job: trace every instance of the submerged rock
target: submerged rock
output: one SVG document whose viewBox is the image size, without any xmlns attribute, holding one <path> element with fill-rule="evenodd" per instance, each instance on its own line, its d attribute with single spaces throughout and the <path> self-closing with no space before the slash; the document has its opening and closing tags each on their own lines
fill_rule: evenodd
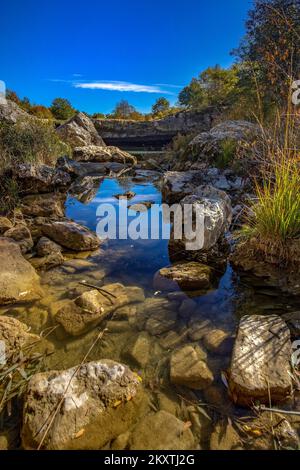
<svg viewBox="0 0 300 470">
<path fill-rule="evenodd" d="M 84 146 L 89 145 L 93 145 L 106 146 L 103 140 L 98 133 L 92 121 L 85 113 L 79 112 L 65 123 L 58 127 L 56 130 L 62 140 L 67 143 L 72 147 Z"/>
<path fill-rule="evenodd" d="M 211 435 L 210 442 L 210 450 L 242 450 L 242 442 L 237 432 L 234 428 L 231 423 L 223 421 L 217 423 Z"/>
<path fill-rule="evenodd" d="M 193 435 L 190 429 L 185 427 L 185 423 L 166 411 L 162 410 L 154 414 L 149 415 L 141 420 L 134 429 L 128 441 L 128 449 L 133 450 L 190 450 L 195 449 L 196 445 Z"/>
<path fill-rule="evenodd" d="M 132 339 L 125 347 L 122 352 L 122 356 L 124 359 L 134 363 L 137 367 L 145 367 L 149 361 L 150 357 L 151 339 L 149 335 L 145 332 L 141 332 L 138 336 Z"/>
<path fill-rule="evenodd" d="M 213 375 L 206 363 L 206 354 L 198 347 L 194 347 L 191 345 L 186 345 L 172 353 L 170 364 L 170 379 L 172 383 L 179 385 L 183 385 L 192 389 L 202 390 L 210 386 L 214 379 Z"/>
<path fill-rule="evenodd" d="M 21 357 L 28 358 L 37 353 L 41 353 L 53 350 L 52 345 L 46 340 L 37 335 L 30 333 L 27 325 L 12 317 L 0 315 L 0 341 L 4 342 L 5 362 L 5 367 L 10 367 L 11 366 L 21 359 Z M 0 366 L 2 365 L 2 361 L 0 361 Z"/>
<path fill-rule="evenodd" d="M 62 371 L 52 371 L 36 374 L 30 379 L 25 399 L 23 417 L 22 442 L 24 449 L 37 449 L 43 439 L 42 448 L 50 450 L 74 449 L 78 450 L 91 449 L 100 449 L 108 442 L 127 430 L 136 420 L 140 410 L 142 397 L 140 379 L 126 366 L 110 360 L 104 359 Z M 45 433 L 50 419 L 57 408 L 59 410 L 47 433 Z"/>
<path fill-rule="evenodd" d="M 61 325 L 66 333 L 73 336 L 78 336 L 85 333 L 100 323 L 116 310 L 119 308 L 132 303 L 141 302 L 144 300 L 144 295 L 143 290 L 137 287 L 124 287 L 122 284 L 116 283 L 114 284 L 106 285 L 101 292 L 95 289 L 84 293 L 75 299 L 75 301 L 71 301 L 60 309 L 55 316 L 55 321 Z"/>
<path fill-rule="evenodd" d="M 42 230 L 43 234 L 56 242 L 66 248 L 76 251 L 88 251 L 97 249 L 100 245 L 100 241 L 96 234 L 91 231 L 87 228 L 75 222 L 68 220 L 62 221 L 57 221 L 43 225 Z"/>
<path fill-rule="evenodd" d="M 180 288 L 187 291 L 206 289 L 210 288 L 210 282 L 212 275 L 212 271 L 210 267 L 196 262 L 181 262 L 173 265 L 173 266 L 161 269 L 155 274 L 153 283 L 154 289 L 161 290 L 176 290 Z"/>
<path fill-rule="evenodd" d="M 7 238 L 0 238 L 0 304 L 6 304 L 39 299 L 42 295 L 42 291 L 40 284 L 39 277 L 29 262 L 25 260 L 21 253 L 20 248 L 17 243 Z"/>
<path fill-rule="evenodd" d="M 292 351 L 291 346 L 290 333 L 286 324 L 279 316 L 275 315 L 264 316 L 260 315 L 247 315 L 241 319 L 231 361 L 229 380 L 229 387 L 231 395 L 236 403 L 243 405 L 250 405 L 257 401 L 268 404 L 271 396 L 272 403 L 281 401 L 287 398 L 291 391 L 292 386 L 291 375 L 291 357 Z"/>
</svg>

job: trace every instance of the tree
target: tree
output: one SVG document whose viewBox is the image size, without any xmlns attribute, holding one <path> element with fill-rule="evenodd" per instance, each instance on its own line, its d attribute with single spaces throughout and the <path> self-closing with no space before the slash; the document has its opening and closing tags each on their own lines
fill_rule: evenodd
<svg viewBox="0 0 300 470">
<path fill-rule="evenodd" d="M 152 113 L 155 117 L 156 116 L 167 114 L 170 109 L 170 103 L 165 97 L 161 97 L 156 100 L 152 107 Z"/>
<path fill-rule="evenodd" d="M 228 69 L 224 69 L 217 65 L 214 67 L 210 67 L 201 73 L 197 79 L 193 78 L 190 84 L 181 91 L 179 95 L 179 104 L 192 108 L 199 109 L 212 105 L 217 106 L 223 106 L 231 103 L 238 83 L 238 75 L 237 68 L 234 66 Z"/>
<path fill-rule="evenodd" d="M 66 120 L 71 118 L 76 113 L 75 109 L 71 106 L 71 104 L 67 99 L 61 98 L 58 98 L 54 99 L 50 108 L 50 110 L 55 119 L 60 120 Z"/>
<path fill-rule="evenodd" d="M 130 118 L 132 114 L 136 112 L 136 109 L 125 100 L 122 100 L 118 103 L 117 103 L 111 117 L 117 119 L 128 119 Z"/>
<path fill-rule="evenodd" d="M 40 105 L 34 105 L 36 106 L 32 106 L 30 110 L 30 114 L 31 114 L 38 118 L 43 119 L 52 120 L 53 118 L 53 116 L 51 112 L 47 107 Z"/>
<path fill-rule="evenodd" d="M 260 75 L 260 81 L 258 84 L 263 92 L 265 98 L 277 103 L 286 101 L 287 94 L 292 80 L 299 78 L 300 68 L 300 4 L 299 0 L 255 0 L 254 8 L 250 10 L 246 26 L 246 34 L 238 50 L 234 52 L 241 61 L 259 65 L 261 70 Z"/>
</svg>

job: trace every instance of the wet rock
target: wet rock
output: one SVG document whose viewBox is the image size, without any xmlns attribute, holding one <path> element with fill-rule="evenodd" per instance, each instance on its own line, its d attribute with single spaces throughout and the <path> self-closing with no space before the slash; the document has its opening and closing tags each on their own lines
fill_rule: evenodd
<svg viewBox="0 0 300 470">
<path fill-rule="evenodd" d="M 185 262 L 181 263 L 177 263 L 170 267 L 160 269 L 154 276 L 153 287 L 157 290 L 176 290 L 180 288 L 188 291 L 192 290 L 207 289 L 210 287 L 210 281 L 212 272 L 211 268 L 200 263 L 194 262 Z"/>
<path fill-rule="evenodd" d="M 176 325 L 177 317 L 177 313 L 173 311 L 169 310 L 158 310 L 150 316 L 146 322 L 145 329 L 152 335 L 157 336 L 169 331 L 173 329 Z"/>
<path fill-rule="evenodd" d="M 67 143 L 72 147 L 92 145 L 106 146 L 103 140 L 98 133 L 94 126 L 93 122 L 85 113 L 79 112 L 65 123 L 58 127 L 56 130 L 62 140 Z"/>
<path fill-rule="evenodd" d="M 231 352 L 232 346 L 232 340 L 230 340 L 229 334 L 219 329 L 212 329 L 206 333 L 202 338 L 203 343 L 205 347 L 209 352 L 223 355 Z"/>
<path fill-rule="evenodd" d="M 76 197 L 76 199 L 85 204 L 91 201 L 96 195 L 99 189 L 100 184 L 103 180 L 103 176 L 85 176 L 81 177 L 78 177 L 74 182 L 69 189 L 70 194 Z"/>
<path fill-rule="evenodd" d="M 73 301 L 67 303 L 59 310 L 55 316 L 55 321 L 61 325 L 66 333 L 73 336 L 78 336 L 88 331 L 104 320 L 109 315 L 119 308 L 126 305 L 138 302 L 142 302 L 144 298 L 143 290 L 137 287 L 126 287 L 117 283 L 105 286 L 103 293 L 95 289 L 84 293 L 78 297 Z"/>
<path fill-rule="evenodd" d="M 3 236 L 7 238 L 11 238 L 13 240 L 18 244 L 20 248 L 22 253 L 24 254 L 31 250 L 34 244 L 31 235 L 31 233 L 26 225 L 22 223 L 6 231 Z"/>
<path fill-rule="evenodd" d="M 187 195 L 193 194 L 195 188 L 202 184 L 203 182 L 202 172 L 198 171 L 187 171 L 183 172 L 173 171 L 169 171 L 164 174 L 162 185 L 162 193 L 164 201 L 168 203 L 176 203 L 183 199 Z"/>
<path fill-rule="evenodd" d="M 42 294 L 42 291 L 40 286 L 39 277 L 29 262 L 24 259 L 22 255 L 18 244 L 10 239 L 4 238 L 0 238 L 0 304 L 4 304 L 35 300 L 40 298 Z"/>
<path fill-rule="evenodd" d="M 11 221 L 8 218 L 4 217 L 0 217 L 0 236 L 2 236 L 5 232 L 13 227 L 13 225 Z"/>
<path fill-rule="evenodd" d="M 3 315 L 0 315 L 0 341 L 4 342 L 5 348 L 4 350 L 5 354 L 5 363 L 8 368 L 20 360 L 21 355 L 26 358 L 29 358 L 37 353 L 45 353 L 53 350 L 51 343 L 37 335 L 30 333 L 27 325 L 14 318 Z"/>
<path fill-rule="evenodd" d="M 170 361 L 170 381 L 175 384 L 179 385 L 183 385 L 191 389 L 202 390 L 211 385 L 214 379 L 212 372 L 209 369 L 205 361 L 206 357 L 205 352 L 198 347 L 194 347 L 191 345 L 187 345 L 172 353 Z"/>
<path fill-rule="evenodd" d="M 159 344 L 165 349 L 169 350 L 173 350 L 186 340 L 188 333 L 188 329 L 184 328 L 179 331 L 180 332 L 173 331 L 169 331 L 161 340 L 160 338 Z"/>
<path fill-rule="evenodd" d="M 185 246 L 187 241 L 194 244 L 193 250 L 208 250 L 215 246 L 219 239 L 224 236 L 230 225 L 232 220 L 232 211 L 230 198 L 225 192 L 210 186 L 202 186 L 197 188 L 193 194 L 185 197 L 179 202 L 183 209 L 186 204 L 192 207 L 193 221 L 192 228 L 194 233 L 197 232 L 198 240 L 195 236 L 192 240 L 188 240 L 183 236 L 181 240 L 174 240 L 173 243 L 178 245 L 178 249 L 184 242 Z M 199 218 L 201 225 L 197 227 L 196 223 L 198 218 Z M 201 230 L 202 237 L 199 237 L 197 230 Z"/>
<path fill-rule="evenodd" d="M 233 352 L 230 369 L 229 382 L 230 391 L 234 401 L 242 405 L 250 405 L 256 401 L 263 403 L 269 403 L 269 393 L 273 403 L 284 400 L 289 394 L 291 390 L 291 348 L 290 333 L 288 328 L 284 321 L 277 315 L 262 316 L 260 315 L 247 315 L 241 319 Z"/>
<path fill-rule="evenodd" d="M 203 319 L 203 320 L 197 315 L 190 324 L 190 325 L 188 333 L 189 338 L 193 341 L 198 341 L 202 339 L 206 334 L 210 334 L 208 333 L 214 329 L 213 325 L 211 321 L 207 319 Z"/>
<path fill-rule="evenodd" d="M 97 249 L 100 245 L 100 241 L 96 235 L 88 229 L 81 225 L 69 220 L 63 221 L 57 221 L 43 225 L 42 230 L 43 234 L 56 242 L 66 248 L 76 251 L 88 251 Z"/>
<path fill-rule="evenodd" d="M 61 253 L 62 249 L 61 246 L 46 237 L 41 237 L 38 242 L 36 246 L 36 251 L 38 256 L 46 256 L 55 253 Z"/>
<path fill-rule="evenodd" d="M 125 347 L 122 352 L 122 357 L 127 361 L 133 362 L 136 366 L 144 368 L 148 363 L 150 358 L 151 340 L 150 336 L 146 332 L 142 332 L 135 338 L 128 343 Z"/>
<path fill-rule="evenodd" d="M 23 197 L 21 206 L 23 214 L 27 216 L 36 217 L 45 217 L 60 218 L 64 216 L 64 209 L 65 195 L 58 193 L 50 193 L 46 194 L 30 195 Z"/>
<path fill-rule="evenodd" d="M 187 298 L 189 299 L 184 299 L 180 306 L 178 311 L 180 316 L 183 318 L 188 318 L 194 313 L 197 308 L 197 303 L 191 299 Z"/>
<path fill-rule="evenodd" d="M 34 268 L 39 271 L 46 271 L 58 266 L 62 265 L 64 262 L 64 258 L 61 252 L 53 252 L 53 253 L 40 257 L 35 257 L 30 259 L 29 261 Z"/>
<path fill-rule="evenodd" d="M 135 193 L 132 191 L 128 191 L 122 194 L 118 194 L 114 196 L 115 198 L 120 199 L 131 199 L 135 197 L 136 193 Z"/>
<path fill-rule="evenodd" d="M 25 399 L 22 434 L 22 444 L 25 449 L 36 449 L 41 442 L 45 429 L 45 419 L 53 413 L 53 409 L 60 404 L 59 412 L 43 443 L 42 448 L 51 450 L 72 449 L 80 450 L 87 449 L 98 449 L 102 447 L 108 442 L 127 430 L 135 421 L 140 411 L 142 394 L 140 381 L 137 376 L 126 366 L 110 360 L 103 360 L 92 362 L 63 371 L 52 371 L 36 374 L 30 379 Z"/>
<path fill-rule="evenodd" d="M 194 449 L 196 445 L 191 430 L 185 428 L 184 422 L 178 419 L 173 415 L 165 411 L 160 411 L 142 419 L 134 429 L 129 440 L 129 450 L 189 450 Z"/>
<path fill-rule="evenodd" d="M 14 171 L 23 193 L 30 194 L 49 193 L 59 189 L 66 189 L 70 185 L 71 181 L 69 174 L 58 169 L 45 165 L 36 165 L 28 163 L 17 164 Z"/>
<path fill-rule="evenodd" d="M 237 450 L 242 448 L 241 444 L 241 440 L 237 432 L 231 424 L 224 421 L 217 423 L 211 435 L 210 442 L 210 450 Z"/>
<path fill-rule="evenodd" d="M 129 164 L 134 165 L 137 159 L 130 154 L 126 152 L 121 150 L 117 147 L 106 147 L 102 146 L 88 145 L 89 146 L 76 147 L 73 152 L 73 160 L 80 162 L 91 162 L 106 163 L 111 162 L 125 164 Z"/>
</svg>

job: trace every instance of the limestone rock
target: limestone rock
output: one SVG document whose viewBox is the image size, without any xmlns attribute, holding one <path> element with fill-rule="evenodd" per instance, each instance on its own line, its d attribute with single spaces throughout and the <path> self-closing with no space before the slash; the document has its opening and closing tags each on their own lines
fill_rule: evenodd
<svg viewBox="0 0 300 470">
<path fill-rule="evenodd" d="M 21 206 L 23 214 L 28 216 L 35 217 L 50 217 L 59 218 L 64 216 L 64 208 L 65 196 L 61 194 L 57 193 L 49 193 L 47 194 L 28 195 L 22 198 L 22 202 Z"/>
<path fill-rule="evenodd" d="M 0 315 L 0 341 L 3 341 L 5 346 L 4 353 L 5 351 L 5 363 L 7 367 L 9 367 L 19 360 L 21 354 L 25 357 L 30 358 L 33 354 L 50 351 L 52 350 L 52 345 L 46 340 L 37 335 L 30 333 L 27 325 L 14 318 L 3 315 Z"/>
<path fill-rule="evenodd" d="M 11 228 L 4 233 L 4 237 L 9 238 L 10 238 L 16 242 L 19 246 L 23 254 L 27 253 L 33 246 L 33 242 L 30 231 L 29 230 L 25 224 L 19 224 L 12 228 Z"/>
<path fill-rule="evenodd" d="M 200 348 L 196 348 L 191 345 L 186 345 L 172 353 L 170 364 L 170 379 L 173 384 L 183 385 L 192 389 L 202 390 L 210 386 L 214 379 L 212 372 L 209 369 L 205 361 L 206 357 L 205 353 Z"/>
<path fill-rule="evenodd" d="M 241 440 L 237 432 L 230 423 L 222 422 L 216 423 L 216 425 L 211 435 L 210 442 L 210 450 L 236 450 L 242 448 L 241 444 Z"/>
<path fill-rule="evenodd" d="M 178 419 L 174 415 L 162 410 L 154 414 L 149 415 L 141 420 L 135 428 L 129 439 L 129 450 L 190 450 L 195 448 L 196 444 L 195 444 L 193 435 L 190 429 L 185 429 L 184 422 Z"/>
<path fill-rule="evenodd" d="M 5 232 L 13 227 L 13 225 L 11 221 L 8 218 L 4 217 L 0 217 L 0 236 L 2 236 Z"/>
<path fill-rule="evenodd" d="M 40 256 L 46 256 L 55 253 L 61 253 L 62 249 L 61 246 L 46 237 L 41 237 L 38 242 L 36 246 L 36 251 L 39 257 Z"/>
<path fill-rule="evenodd" d="M 42 295 L 42 291 L 40 286 L 39 277 L 29 262 L 24 259 L 22 255 L 18 244 L 10 239 L 4 238 L 0 238 L 0 304 L 6 304 L 39 299 Z"/>
<path fill-rule="evenodd" d="M 62 140 L 67 143 L 73 147 L 83 146 L 90 145 L 106 146 L 103 140 L 98 133 L 94 126 L 93 122 L 85 113 L 79 112 L 73 117 L 65 123 L 58 127 L 56 130 Z"/>
<path fill-rule="evenodd" d="M 76 251 L 88 251 L 97 249 L 100 245 L 100 241 L 96 235 L 87 228 L 79 224 L 69 220 L 65 220 L 63 221 L 57 221 L 43 225 L 42 230 L 43 234 L 64 247 Z"/>
<path fill-rule="evenodd" d="M 269 403 L 269 392 L 273 403 L 284 400 L 289 394 L 291 390 L 291 348 L 290 333 L 286 324 L 279 316 L 275 315 L 264 316 L 258 315 L 247 315 L 241 319 L 231 361 L 229 381 L 229 386 L 232 396 L 236 402 L 242 405 L 250 405 L 257 400 L 262 403 Z"/>
<path fill-rule="evenodd" d="M 136 158 L 127 152 L 121 150 L 117 147 L 110 147 L 91 145 L 87 145 L 89 146 L 76 147 L 73 152 L 73 159 L 78 162 L 93 162 L 104 163 L 111 162 L 125 164 L 130 164 L 132 165 L 136 163 Z"/>
<path fill-rule="evenodd" d="M 179 288 L 188 291 L 204 289 L 208 289 L 210 286 L 210 281 L 212 273 L 211 268 L 200 263 L 194 262 L 181 262 L 173 265 L 173 266 L 161 269 L 155 274 L 153 284 L 155 289 L 164 291 L 165 290 L 176 290 Z"/>
<path fill-rule="evenodd" d="M 22 434 L 22 444 L 25 449 L 36 449 L 39 445 L 45 432 L 45 419 L 53 414 L 53 409 L 60 404 L 59 412 L 43 443 L 42 448 L 50 450 L 70 450 L 99 449 L 125 431 L 136 421 L 141 403 L 141 385 L 137 375 L 126 366 L 110 360 L 103 359 L 66 370 L 60 371 L 52 371 L 36 374 L 30 379 L 25 399 Z"/>
<path fill-rule="evenodd" d="M 122 352 L 122 356 L 124 359 L 134 363 L 136 366 L 144 368 L 147 364 L 149 362 L 150 356 L 151 340 L 149 336 L 146 332 L 142 332 L 136 337 L 132 339 L 125 347 Z"/>
<path fill-rule="evenodd" d="M 220 329 L 211 329 L 210 331 L 206 332 L 204 336 L 202 337 L 203 343 L 207 350 L 213 353 L 224 354 L 229 351 L 228 350 L 231 346 L 230 338 L 228 334 L 229 333 L 227 333 Z"/>
<path fill-rule="evenodd" d="M 100 292 L 97 290 L 92 290 L 84 293 L 73 301 L 69 302 L 61 308 L 55 316 L 55 321 L 61 325 L 66 333 L 73 336 L 78 336 L 85 333 L 105 319 L 110 314 L 119 308 L 126 305 L 138 302 L 142 302 L 144 298 L 143 290 L 137 287 L 125 287 L 121 284 L 117 283 L 104 286 L 105 292 Z"/>
<path fill-rule="evenodd" d="M 29 163 L 22 163 L 17 165 L 14 171 L 16 177 L 23 192 L 27 194 L 31 194 L 48 193 L 58 189 L 65 189 L 71 184 L 71 179 L 69 174 L 58 169 L 45 165 L 36 165 Z"/>
</svg>

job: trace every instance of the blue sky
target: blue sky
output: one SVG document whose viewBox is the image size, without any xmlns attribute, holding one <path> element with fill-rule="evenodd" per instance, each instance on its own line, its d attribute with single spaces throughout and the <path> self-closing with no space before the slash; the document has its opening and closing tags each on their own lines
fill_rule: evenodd
<svg viewBox="0 0 300 470">
<path fill-rule="evenodd" d="M 244 23 L 252 0 L 87 0 L 83 1 L 69 0 L 11 0 L 2 3 L 0 36 L 1 44 L 0 79 L 5 81 L 8 88 L 13 89 L 21 96 L 28 96 L 33 102 L 49 105 L 56 96 L 67 97 L 77 109 L 89 112 L 111 112 L 116 102 L 125 98 L 143 113 L 149 111 L 154 101 L 160 96 L 166 96 L 172 103 L 176 102 L 178 91 L 205 68 L 216 63 L 226 67 L 232 63 L 231 50 L 237 46 L 244 33 Z"/>
</svg>

